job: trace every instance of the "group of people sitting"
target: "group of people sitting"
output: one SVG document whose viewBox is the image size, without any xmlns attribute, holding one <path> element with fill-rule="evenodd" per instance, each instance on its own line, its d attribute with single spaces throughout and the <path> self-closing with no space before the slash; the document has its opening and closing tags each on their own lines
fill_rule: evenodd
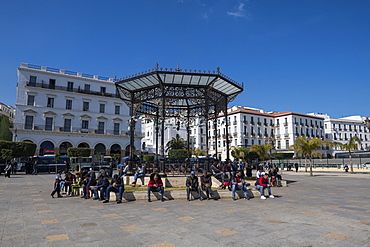
<svg viewBox="0 0 370 247">
<path fill-rule="evenodd" d="M 124 164 L 119 170 L 118 174 L 113 175 L 112 179 L 105 170 L 100 170 L 97 176 L 94 170 L 75 171 L 75 175 L 67 170 L 63 179 L 62 176 L 63 171 L 58 171 L 55 180 L 54 189 L 50 195 L 53 199 L 56 193 L 58 197 L 62 197 L 61 192 L 64 190 L 67 196 L 73 196 L 74 190 L 82 188 L 82 193 L 81 198 L 97 200 L 107 203 L 110 201 L 110 192 L 116 193 L 116 199 L 117 203 L 122 203 L 122 199 L 124 190 L 124 177 L 126 176 L 127 164 Z M 247 184 L 244 174 L 244 171 L 240 169 L 235 171 L 229 168 L 232 164 L 226 164 L 224 170 L 218 170 L 216 162 L 210 167 L 214 177 L 219 177 L 223 186 L 228 186 L 231 191 L 233 200 L 236 200 L 236 190 L 242 190 L 244 195 L 244 200 L 249 200 L 250 196 L 248 195 Z M 187 200 L 191 201 L 191 192 L 196 191 L 198 200 L 203 200 L 201 194 L 201 190 L 205 192 L 206 199 L 217 199 L 212 188 L 212 176 L 205 169 L 199 179 L 195 174 L 195 171 L 191 171 L 189 176 L 186 179 L 186 190 Z M 269 173 L 264 171 L 262 166 L 256 174 L 257 178 L 255 184 L 255 188 L 259 190 L 261 194 L 261 199 L 265 199 L 264 190 L 267 189 L 269 198 L 274 198 L 271 192 L 273 178 L 270 181 L 269 177 L 275 177 L 278 175 L 276 170 L 270 169 Z M 159 200 L 164 201 L 164 187 L 159 173 L 151 173 L 147 190 L 148 196 L 148 202 L 151 202 L 151 192 L 158 192 L 160 195 Z M 134 176 L 133 186 L 135 186 L 137 179 L 145 176 L 145 168 L 140 164 Z M 225 182 L 225 175 L 226 175 L 228 182 Z"/>
</svg>

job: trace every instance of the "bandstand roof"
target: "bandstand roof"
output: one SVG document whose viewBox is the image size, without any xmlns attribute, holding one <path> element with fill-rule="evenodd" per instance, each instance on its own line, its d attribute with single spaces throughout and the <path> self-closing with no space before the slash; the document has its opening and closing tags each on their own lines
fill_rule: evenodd
<svg viewBox="0 0 370 247">
<path fill-rule="evenodd" d="M 186 70 L 178 69 L 165 69 L 156 67 L 156 68 L 123 78 L 116 82 L 116 85 L 121 99 L 135 103 L 142 103 L 157 104 L 159 99 L 164 95 L 171 102 L 171 106 L 176 107 L 183 107 L 196 106 L 199 102 L 200 94 L 205 95 L 213 95 L 211 98 L 212 103 L 216 104 L 218 96 L 226 97 L 228 102 L 232 100 L 243 91 L 243 85 L 236 82 L 220 72 L 219 68 L 215 71 Z"/>
</svg>

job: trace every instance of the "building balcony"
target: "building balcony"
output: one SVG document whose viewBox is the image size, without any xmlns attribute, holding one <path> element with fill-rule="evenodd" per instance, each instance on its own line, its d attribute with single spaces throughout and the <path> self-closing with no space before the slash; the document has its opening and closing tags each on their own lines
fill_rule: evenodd
<svg viewBox="0 0 370 247">
<path fill-rule="evenodd" d="M 297 122 L 293 123 L 297 126 L 300 124 Z"/>
<path fill-rule="evenodd" d="M 106 135 L 125 136 L 129 136 L 131 132 L 127 131 L 115 130 L 100 129 L 96 129 L 88 128 L 90 129 L 82 128 L 71 127 L 59 126 L 54 126 L 36 125 L 24 126 L 24 124 L 14 124 L 14 129 L 21 130 L 29 130 L 48 133 L 49 132 L 64 132 L 70 134 L 81 134 Z M 144 136 L 141 132 L 135 131 L 134 133 L 135 137 L 142 137 Z"/>
<path fill-rule="evenodd" d="M 250 124 L 253 125 L 256 123 L 253 121 L 251 121 Z"/>
<path fill-rule="evenodd" d="M 285 121 L 284 126 L 288 126 L 288 123 L 286 122 Z"/>
<path fill-rule="evenodd" d="M 263 124 L 261 122 L 257 122 L 257 125 L 260 126 Z"/>
<path fill-rule="evenodd" d="M 237 121 L 235 121 L 234 120 L 233 125 L 237 125 Z"/>
<path fill-rule="evenodd" d="M 80 88 L 72 88 L 61 86 L 55 85 L 54 84 L 52 88 L 49 84 L 43 83 L 37 83 L 27 82 L 27 86 L 30 87 L 42 88 L 47 89 L 61 91 L 78 93 L 92 95 L 100 96 L 105 97 L 115 98 L 119 98 L 119 95 L 114 93 L 106 93 L 97 91 L 89 90 L 85 90 Z"/>
<path fill-rule="evenodd" d="M 243 121 L 244 124 L 248 124 L 248 121 L 246 120 Z"/>
<path fill-rule="evenodd" d="M 238 136 L 238 134 L 239 133 L 235 132 L 233 134 L 234 137 Z"/>
<path fill-rule="evenodd" d="M 255 137 L 256 136 L 255 133 L 251 133 L 251 137 Z"/>
</svg>

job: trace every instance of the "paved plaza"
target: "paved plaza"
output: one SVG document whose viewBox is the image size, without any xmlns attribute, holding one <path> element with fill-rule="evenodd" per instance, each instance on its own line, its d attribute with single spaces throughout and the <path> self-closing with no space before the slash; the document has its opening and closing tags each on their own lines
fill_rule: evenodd
<svg viewBox="0 0 370 247">
<path fill-rule="evenodd" d="M 370 173 L 345 174 L 340 170 L 336 171 L 318 170 L 315 177 L 309 177 L 303 172 L 283 172 L 283 177 L 290 182 L 288 187 L 273 188 L 274 199 L 261 200 L 258 196 L 249 201 L 241 200 L 222 199 L 217 201 L 188 201 L 181 199 L 162 202 L 156 200 L 151 203 L 141 200 L 119 204 L 113 203 L 104 204 L 98 201 L 86 200 L 77 197 L 49 198 L 53 186 L 54 174 L 41 174 L 36 176 L 20 174 L 10 178 L 0 177 L 0 246 L 208 246 L 370 246 Z"/>
</svg>

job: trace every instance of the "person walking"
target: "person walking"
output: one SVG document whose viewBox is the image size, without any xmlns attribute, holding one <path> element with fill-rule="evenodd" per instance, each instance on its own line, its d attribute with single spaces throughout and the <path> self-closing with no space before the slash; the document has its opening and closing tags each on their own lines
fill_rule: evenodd
<svg viewBox="0 0 370 247">
<path fill-rule="evenodd" d="M 299 168 L 298 163 L 296 163 L 294 164 L 296 172 L 298 172 L 298 166 Z"/>
<path fill-rule="evenodd" d="M 35 159 L 33 166 L 33 170 L 32 175 L 37 175 L 38 171 L 38 163 L 37 165 L 38 161 L 36 160 Z"/>
<path fill-rule="evenodd" d="M 55 179 L 54 185 L 54 189 L 50 195 L 51 198 L 54 198 L 54 194 L 57 193 L 57 196 L 58 198 L 63 197 L 60 193 L 61 189 L 60 186 L 60 182 L 62 182 L 63 181 L 62 176 L 62 171 L 60 170 L 59 169 Z"/>
<path fill-rule="evenodd" d="M 5 177 L 11 178 L 10 177 L 11 172 L 12 168 L 12 165 L 9 163 L 8 163 L 4 170 L 5 172 Z"/>
</svg>

